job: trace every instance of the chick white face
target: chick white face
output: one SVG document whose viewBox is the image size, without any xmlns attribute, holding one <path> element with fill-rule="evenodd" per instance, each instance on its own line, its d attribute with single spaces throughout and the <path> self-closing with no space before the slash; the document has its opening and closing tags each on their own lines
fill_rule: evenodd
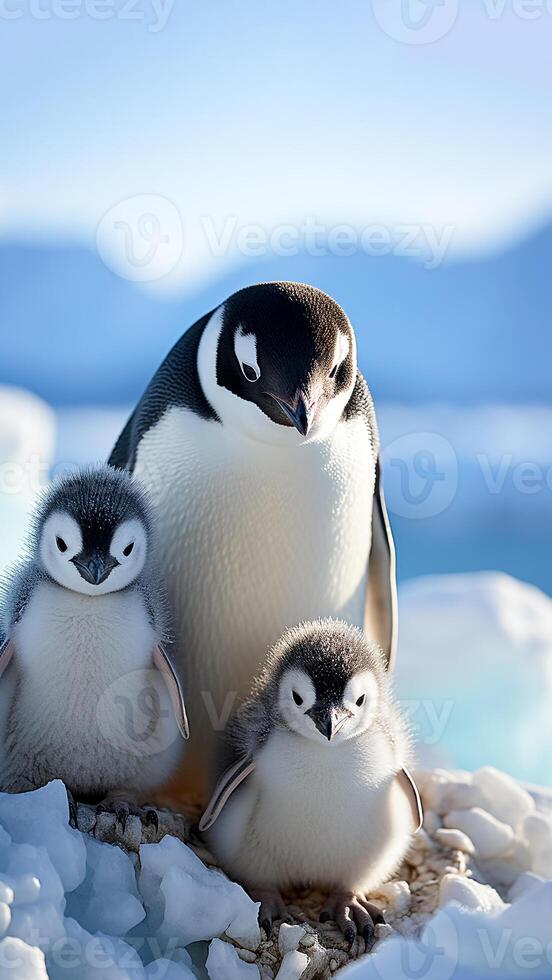
<svg viewBox="0 0 552 980">
<path fill-rule="evenodd" d="M 371 671 L 360 672 L 349 680 L 341 694 L 318 698 L 314 681 L 308 673 L 296 668 L 291 668 L 284 673 L 280 682 L 278 700 L 280 714 L 286 725 L 294 732 L 312 740 L 330 746 L 361 735 L 371 727 L 378 709 L 379 695 L 377 680 Z"/>
<path fill-rule="evenodd" d="M 353 331 L 348 324 L 336 325 L 319 337 L 310 322 L 285 320 L 286 310 L 267 310 L 265 314 L 235 319 L 226 314 L 223 306 L 214 313 L 204 330 L 198 352 L 198 374 L 207 399 L 222 422 L 248 437 L 271 445 L 291 448 L 325 438 L 335 429 L 351 396 L 356 379 L 356 345 Z"/>
<path fill-rule="evenodd" d="M 94 540 L 88 528 L 85 534 L 74 517 L 64 511 L 56 511 L 48 516 L 41 530 L 39 545 L 40 558 L 47 573 L 60 585 L 85 595 L 96 596 L 123 589 L 135 580 L 144 567 L 147 551 L 147 536 L 145 527 L 138 519 L 132 518 L 124 521 L 105 539 Z"/>
</svg>

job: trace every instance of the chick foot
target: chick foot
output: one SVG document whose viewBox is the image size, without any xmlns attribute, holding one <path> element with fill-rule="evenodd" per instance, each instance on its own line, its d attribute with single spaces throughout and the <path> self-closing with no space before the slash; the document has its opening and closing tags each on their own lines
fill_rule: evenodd
<svg viewBox="0 0 552 980">
<path fill-rule="evenodd" d="M 320 922 L 334 921 L 342 931 L 347 942 L 352 945 L 359 934 L 363 937 L 367 951 L 371 948 L 375 940 L 375 925 L 386 923 L 381 910 L 367 900 L 362 894 L 347 892 L 330 895 L 320 914 Z"/>
<path fill-rule="evenodd" d="M 272 932 L 273 921 L 277 919 L 284 921 L 290 921 L 290 917 L 287 912 L 285 904 L 278 890 L 266 889 L 251 890 L 250 894 L 252 899 L 261 903 L 259 913 L 259 923 L 265 932 L 269 939 Z"/>
<path fill-rule="evenodd" d="M 125 796 L 118 795 L 109 795 L 96 806 L 96 813 L 99 814 L 104 812 L 113 813 L 117 821 L 121 826 L 123 834 L 125 833 L 127 821 L 130 816 L 137 816 L 144 827 L 152 827 L 157 831 L 159 827 L 159 818 L 157 812 L 153 807 L 147 806 L 140 806 L 134 801 Z"/>
</svg>

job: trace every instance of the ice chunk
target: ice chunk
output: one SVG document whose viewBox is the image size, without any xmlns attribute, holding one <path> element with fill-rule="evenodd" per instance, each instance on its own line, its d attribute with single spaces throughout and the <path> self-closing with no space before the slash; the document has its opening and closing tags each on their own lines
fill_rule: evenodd
<svg viewBox="0 0 552 980">
<path fill-rule="evenodd" d="M 491 766 L 486 766 L 479 769 L 474 773 L 473 780 L 474 785 L 479 789 L 483 798 L 482 806 L 496 818 L 516 829 L 521 825 L 525 817 L 536 809 L 534 801 L 527 791 L 513 778 Z"/>
<path fill-rule="evenodd" d="M 138 886 L 147 907 L 158 911 L 161 904 L 164 913 L 159 935 L 165 939 L 177 939 L 183 945 L 220 936 L 223 932 L 246 948 L 256 949 L 260 941 L 260 932 L 257 919 L 259 903 L 254 903 L 239 885 L 229 880 L 220 872 L 209 870 L 190 849 L 179 840 L 166 836 L 160 843 L 141 845 L 140 852 L 142 869 Z"/>
<path fill-rule="evenodd" d="M 54 413 L 42 400 L 29 392 L 14 387 L 0 386 L 0 465 L 8 464 L 0 497 L 0 520 L 2 528 L 0 539 L 0 570 L 16 559 L 25 540 L 29 512 L 37 492 L 45 481 L 53 456 L 55 429 Z"/>
<path fill-rule="evenodd" d="M 396 914 L 403 914 L 409 909 L 412 899 L 409 884 L 405 881 L 400 880 L 386 883 L 378 887 L 377 891 L 377 895 L 383 897 Z"/>
<path fill-rule="evenodd" d="M 473 843 L 477 855 L 484 860 L 490 859 L 502 855 L 512 847 L 514 840 L 514 832 L 509 825 L 502 823 L 490 814 L 480 808 L 476 807 L 468 810 L 453 811 L 445 817 L 444 822 L 446 827 L 463 831 Z"/>
<path fill-rule="evenodd" d="M 41 900 L 49 900 L 55 905 L 60 905 L 64 895 L 64 888 L 59 875 L 51 860 L 45 847 L 39 847 L 29 844 L 12 844 L 5 866 L 6 876 L 11 879 L 12 887 L 14 891 L 13 901 L 19 904 Z"/>
<path fill-rule="evenodd" d="M 309 964 L 309 959 L 307 955 L 297 950 L 293 950 L 286 953 L 282 960 L 280 967 L 276 976 L 276 980 L 299 980 L 302 976 Z"/>
<path fill-rule="evenodd" d="M 83 927 L 92 933 L 100 932 L 113 936 L 123 936 L 145 918 L 145 912 L 138 895 L 134 867 L 129 857 L 120 848 L 99 842 L 91 838 L 85 838 L 87 858 L 87 876 L 85 881 L 68 899 L 68 913 L 75 916 Z"/>
<path fill-rule="evenodd" d="M 280 953 L 284 956 L 289 951 L 297 949 L 302 939 L 303 939 L 307 931 L 301 926 L 297 925 L 293 925 L 283 922 L 280 927 L 278 941 Z"/>
<path fill-rule="evenodd" d="M 11 919 L 11 910 L 9 905 L 5 902 L 0 901 L 0 937 L 4 935 L 8 930 L 10 925 Z"/>
<path fill-rule="evenodd" d="M 508 899 L 510 903 L 515 901 L 528 891 L 537 885 L 541 884 L 543 880 L 542 877 L 532 872 L 524 872 L 519 875 L 511 887 L 508 894 Z"/>
<path fill-rule="evenodd" d="M 39 948 L 28 945 L 19 938 L 7 937 L 0 941 L 0 960 L 2 980 L 48 980 L 44 956 Z"/>
<path fill-rule="evenodd" d="M 147 965 L 145 969 L 145 975 L 148 980 L 195 980 L 195 976 L 191 969 L 182 963 L 175 962 L 165 958 L 161 958 Z"/>
<path fill-rule="evenodd" d="M 210 944 L 206 964 L 209 980 L 259 980 L 259 971 L 256 965 L 243 962 L 239 957 L 235 948 L 231 945 L 215 937 Z"/>
<path fill-rule="evenodd" d="M 463 876 L 450 873 L 445 875 L 441 880 L 439 894 L 439 906 L 442 907 L 453 900 L 468 909 L 490 912 L 505 907 L 504 903 L 496 891 L 491 886 L 482 884 L 474 880 Z"/>
<path fill-rule="evenodd" d="M 139 955 L 133 947 L 119 938 L 106 936 L 100 934 L 92 935 L 84 929 L 71 917 L 65 920 L 67 938 L 57 943 L 47 956 L 47 964 L 49 980 L 145 980 L 145 971 Z"/>
<path fill-rule="evenodd" d="M 552 771 L 546 760 L 552 758 L 552 729 L 550 725 L 550 705 L 552 698 L 552 599 L 534 587 L 497 572 L 425 577 L 403 583 L 400 596 L 400 646 L 395 677 L 398 697 L 408 699 L 419 740 L 418 758 L 426 765 L 439 758 L 472 769 L 488 762 L 526 780 L 537 782 Z"/>
<path fill-rule="evenodd" d="M 64 784 L 59 780 L 54 780 L 44 787 L 33 792 L 18 794 L 0 793 L 0 821 L 15 842 L 44 846 L 52 864 L 57 872 L 66 891 L 74 890 L 84 879 L 86 867 L 86 854 L 85 847 L 81 834 L 69 826 L 67 796 Z"/>
<path fill-rule="evenodd" d="M 12 885 L 3 877 L 5 876 L 0 875 L 0 901 L 1 901 L 9 905 L 13 904 L 14 897 L 14 893 Z"/>
<path fill-rule="evenodd" d="M 458 850 L 470 855 L 474 853 L 474 845 L 468 836 L 460 830 L 440 827 L 434 832 L 434 838 L 437 843 L 444 848 Z"/>
<path fill-rule="evenodd" d="M 50 945 L 65 937 L 65 930 L 62 909 L 49 901 L 40 901 L 32 904 L 12 907 L 11 915 L 10 934 L 19 938 L 32 945 L 39 945 L 45 952 Z"/>
</svg>

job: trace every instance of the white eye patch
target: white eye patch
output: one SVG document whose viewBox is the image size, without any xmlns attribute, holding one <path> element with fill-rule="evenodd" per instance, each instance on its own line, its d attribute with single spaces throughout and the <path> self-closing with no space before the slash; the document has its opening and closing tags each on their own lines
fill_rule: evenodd
<svg viewBox="0 0 552 980">
<path fill-rule="evenodd" d="M 243 327 L 239 326 L 234 337 L 234 347 L 235 353 L 245 378 L 249 381 L 257 381 L 260 377 L 260 371 L 257 360 L 257 340 L 255 335 L 251 333 L 244 334 Z"/>
<path fill-rule="evenodd" d="M 378 685 L 375 677 L 371 671 L 365 671 L 353 676 L 346 686 L 343 699 L 345 704 L 349 704 L 358 708 L 363 707 L 367 709 L 375 710 L 378 702 Z"/>
<path fill-rule="evenodd" d="M 292 707 L 292 703 L 303 712 L 310 708 L 315 703 L 316 697 L 315 689 L 311 679 L 303 671 L 291 668 L 285 672 L 280 682 L 280 704 Z"/>
<path fill-rule="evenodd" d="M 140 563 L 143 567 L 147 546 L 147 539 L 145 530 L 141 522 L 135 519 L 130 519 L 123 522 L 116 530 L 110 545 L 110 552 L 122 565 L 129 562 Z"/>
<path fill-rule="evenodd" d="M 350 349 L 349 338 L 338 329 L 336 343 L 332 365 L 332 369 L 339 365 L 344 361 L 348 354 Z"/>
</svg>

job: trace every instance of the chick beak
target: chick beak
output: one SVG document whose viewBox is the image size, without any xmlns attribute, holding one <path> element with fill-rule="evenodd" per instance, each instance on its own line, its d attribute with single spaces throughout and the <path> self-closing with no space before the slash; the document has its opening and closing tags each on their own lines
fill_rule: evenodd
<svg viewBox="0 0 552 980">
<path fill-rule="evenodd" d="M 342 727 L 346 720 L 353 715 L 350 711 L 341 707 L 327 707 L 317 708 L 315 704 L 311 709 L 307 710 L 306 714 L 310 716 L 314 722 L 315 726 L 320 733 L 330 741 Z"/>
<path fill-rule="evenodd" d="M 98 585 L 105 581 L 114 566 L 115 562 L 105 562 L 103 556 L 96 552 L 84 558 L 74 557 L 72 560 L 82 578 L 91 585 Z"/>
<path fill-rule="evenodd" d="M 305 398 L 303 394 L 299 394 L 292 403 L 288 402 L 280 397 L 272 394 L 270 395 L 292 424 L 299 432 L 302 436 L 306 437 L 309 431 L 311 422 Z"/>
</svg>

